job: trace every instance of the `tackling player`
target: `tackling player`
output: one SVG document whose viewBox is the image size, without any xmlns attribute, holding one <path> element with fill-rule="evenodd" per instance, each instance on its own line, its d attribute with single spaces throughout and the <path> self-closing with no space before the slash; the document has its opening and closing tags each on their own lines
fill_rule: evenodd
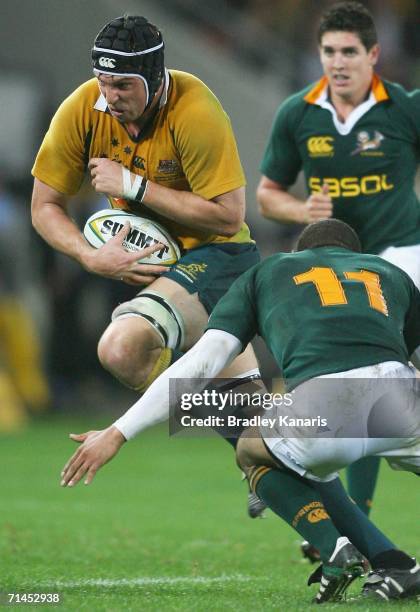
<svg viewBox="0 0 420 612">
<path fill-rule="evenodd" d="M 282 103 L 277 112 L 261 166 L 262 177 L 256 193 L 262 215 L 277 222 L 305 224 L 332 216 L 350 224 L 360 236 L 363 252 L 378 254 L 405 270 L 420 289 L 420 205 L 414 189 L 416 171 L 420 152 L 420 89 L 410 93 L 398 84 L 385 81 L 375 71 L 380 52 L 374 21 L 367 8 L 358 2 L 340 2 L 328 8 L 322 17 L 318 31 L 319 52 L 324 75 L 318 82 L 293 95 Z M 365 512 L 369 512 L 380 460 L 371 459 L 354 465 L 348 472 L 349 493 Z M 309 197 L 303 202 L 287 192 L 302 169 Z"/>
<path fill-rule="evenodd" d="M 168 417 L 169 407 L 176 408 L 180 399 L 179 386 L 168 390 L 170 378 L 213 378 L 242 351 L 257 333 L 264 339 L 295 396 L 287 414 L 291 419 L 319 415 L 327 422 L 289 426 L 283 424 L 284 407 L 274 408 L 274 428 L 264 424 L 242 435 L 237 448 L 237 459 L 259 497 L 276 513 L 319 549 L 323 565 L 311 577 L 309 582 L 321 582 L 316 602 L 339 600 L 352 580 L 362 572 L 362 552 L 374 568 L 363 589 L 364 596 L 385 600 L 415 597 L 420 593 L 420 566 L 379 531 L 345 493 L 338 478 L 337 470 L 365 456 L 385 456 L 392 467 L 420 474 L 420 409 L 414 371 L 408 364 L 409 357 L 418 366 L 416 354 L 420 349 L 420 293 L 405 272 L 377 256 L 362 254 L 359 239 L 350 226 L 338 220 L 326 220 L 309 225 L 299 239 L 296 253 L 279 253 L 270 257 L 241 276 L 214 309 L 204 335 L 186 355 L 165 372 L 125 414 L 106 430 L 73 436 L 74 441 L 84 442 L 67 463 L 62 473 L 62 486 L 74 486 L 82 477 L 89 485 L 99 468 L 112 458 L 125 442 L 146 428 Z M 192 380 L 189 390 L 196 392 L 205 387 L 207 381 Z"/>
</svg>

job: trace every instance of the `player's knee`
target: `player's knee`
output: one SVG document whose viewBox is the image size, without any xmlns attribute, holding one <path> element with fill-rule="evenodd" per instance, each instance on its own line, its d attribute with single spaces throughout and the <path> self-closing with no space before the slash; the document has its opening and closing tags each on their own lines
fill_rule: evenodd
<svg viewBox="0 0 420 612">
<path fill-rule="evenodd" d="M 167 297 L 149 289 L 145 289 L 134 298 L 117 306 L 112 314 L 112 322 L 134 321 L 141 322 L 142 326 L 146 325 L 160 340 L 162 347 L 173 349 L 180 349 L 183 345 L 185 333 L 185 324 L 183 316 L 176 306 Z"/>
<path fill-rule="evenodd" d="M 104 368 L 111 372 L 120 382 L 140 392 L 144 391 L 153 381 L 172 362 L 172 351 L 182 346 L 184 338 L 185 328 L 183 317 L 176 307 L 169 299 L 155 291 L 145 289 L 134 298 L 117 306 L 112 315 L 112 322 L 100 340 L 98 347 L 98 353 L 99 359 Z"/>
<path fill-rule="evenodd" d="M 130 322 L 119 323 L 112 323 L 103 334 L 98 345 L 98 357 L 103 367 L 124 384 L 131 388 L 137 389 L 142 385 L 161 350 L 159 339 L 150 327 L 137 319 L 134 325 Z"/>
<path fill-rule="evenodd" d="M 101 338 L 98 344 L 97 350 L 99 361 L 104 368 L 115 375 L 120 374 L 126 370 L 126 366 L 129 366 L 131 352 L 130 345 L 126 343 L 125 338 L 118 334 L 116 330 L 108 328 Z"/>
</svg>

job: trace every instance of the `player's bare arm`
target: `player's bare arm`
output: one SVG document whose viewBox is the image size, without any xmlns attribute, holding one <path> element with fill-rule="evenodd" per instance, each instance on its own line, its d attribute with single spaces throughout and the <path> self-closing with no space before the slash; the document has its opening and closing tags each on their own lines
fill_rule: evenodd
<svg viewBox="0 0 420 612">
<path fill-rule="evenodd" d="M 293 196 L 279 183 L 263 175 L 257 189 L 257 198 L 261 214 L 266 218 L 285 223 L 294 223 L 307 224 L 332 217 L 333 213 L 333 206 L 331 197 L 328 193 L 328 185 L 322 185 L 322 192 L 312 193 L 305 202 Z"/>
<path fill-rule="evenodd" d="M 85 476 L 85 484 L 90 484 L 99 469 L 116 455 L 125 441 L 134 437 L 151 426 L 167 420 L 170 408 L 178 403 L 180 398 L 173 393 L 168 393 L 170 379 L 192 379 L 191 386 L 192 392 L 199 392 L 206 386 L 208 379 L 215 377 L 236 358 L 242 348 L 241 342 L 233 335 L 223 331 L 211 329 L 206 332 L 194 346 L 183 357 L 173 364 L 157 378 L 138 401 L 113 425 L 102 431 L 93 431 L 81 434 L 71 434 L 70 438 L 82 444 L 65 465 L 61 474 L 61 486 L 74 486 Z"/>
<path fill-rule="evenodd" d="M 65 254 L 70 256 L 82 264 L 84 259 L 91 249 L 80 232 L 76 225 L 70 217 L 67 211 L 68 201 L 68 197 L 36 178 L 35 177 L 31 206 L 32 222 L 35 229 L 40 235 L 45 240 L 54 248 Z"/>
<path fill-rule="evenodd" d="M 123 280 L 129 284 L 138 285 L 147 285 L 154 281 L 159 274 L 165 271 L 167 267 L 136 263 L 140 257 L 146 257 L 158 249 L 160 245 L 152 245 L 140 253 L 130 253 L 125 250 L 122 244 L 129 231 L 128 225 L 100 249 L 94 249 L 89 246 L 79 229 L 72 220 L 67 211 L 67 197 L 61 193 L 37 179 L 35 179 L 32 203 L 32 218 L 33 224 L 38 233 L 54 248 L 78 261 L 87 271 L 106 277 L 118 280 Z"/>
<path fill-rule="evenodd" d="M 244 220 L 245 212 L 245 189 L 242 187 L 220 195 L 209 201 L 191 192 L 173 190 L 157 184 L 152 183 L 146 193 L 144 202 L 147 206 L 173 220 L 190 227 L 224 236 L 233 236 L 239 231 Z"/>
<path fill-rule="evenodd" d="M 166 217 L 183 225 L 206 232 L 226 236 L 232 236 L 238 232 L 244 220 L 245 214 L 245 189 L 242 187 L 217 196 L 212 200 L 207 200 L 191 192 L 172 189 L 148 180 L 142 200 L 142 205 Z M 92 158 L 89 163 L 93 187 L 97 192 L 106 193 L 114 197 L 124 197 L 123 170 L 122 165 L 105 158 Z M 130 172 L 130 178 L 132 185 L 137 175 Z"/>
</svg>

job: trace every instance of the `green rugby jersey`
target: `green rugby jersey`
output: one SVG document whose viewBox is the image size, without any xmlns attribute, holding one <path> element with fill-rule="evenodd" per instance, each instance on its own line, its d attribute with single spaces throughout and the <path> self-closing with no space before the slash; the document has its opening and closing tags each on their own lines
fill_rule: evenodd
<svg viewBox="0 0 420 612">
<path fill-rule="evenodd" d="M 218 303 L 209 320 L 207 329 L 223 330 L 237 337 L 245 347 L 257 333 L 263 338 L 287 381 L 296 383 L 320 375 L 352 369 L 387 361 L 396 361 L 406 364 L 411 354 L 420 344 L 420 293 L 406 273 L 376 255 L 359 254 L 339 247 L 323 247 L 294 253 L 281 253 L 271 256 L 242 275 Z"/>
<path fill-rule="evenodd" d="M 344 125 L 334 116 L 335 110 L 328 99 L 328 85 L 325 77 L 318 83 L 288 98 L 278 109 L 261 166 L 262 174 L 287 188 L 295 182 L 299 171 L 303 170 L 308 193 L 319 192 L 324 181 L 328 184 L 334 207 L 333 216 L 350 224 L 360 236 L 364 252 L 379 253 L 389 246 L 402 246 L 420 243 L 420 205 L 414 190 L 415 175 L 420 155 L 420 89 L 408 93 L 400 85 L 381 80 L 375 74 L 369 98 L 352 112 Z"/>
</svg>

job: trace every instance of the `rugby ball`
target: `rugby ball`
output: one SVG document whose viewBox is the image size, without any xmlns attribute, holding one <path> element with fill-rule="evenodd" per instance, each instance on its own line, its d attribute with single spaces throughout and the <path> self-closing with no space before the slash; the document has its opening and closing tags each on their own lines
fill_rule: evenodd
<svg viewBox="0 0 420 612">
<path fill-rule="evenodd" d="M 126 250 L 131 252 L 140 251 L 153 244 L 161 243 L 164 247 L 143 259 L 138 259 L 141 263 L 165 265 L 173 265 L 180 257 L 180 250 L 177 243 L 161 225 L 146 218 L 140 217 L 132 213 L 118 209 L 104 209 L 96 212 L 87 219 L 83 231 L 85 238 L 92 247 L 99 248 L 120 231 L 126 222 L 130 221 L 131 229 L 123 244 Z"/>
</svg>

